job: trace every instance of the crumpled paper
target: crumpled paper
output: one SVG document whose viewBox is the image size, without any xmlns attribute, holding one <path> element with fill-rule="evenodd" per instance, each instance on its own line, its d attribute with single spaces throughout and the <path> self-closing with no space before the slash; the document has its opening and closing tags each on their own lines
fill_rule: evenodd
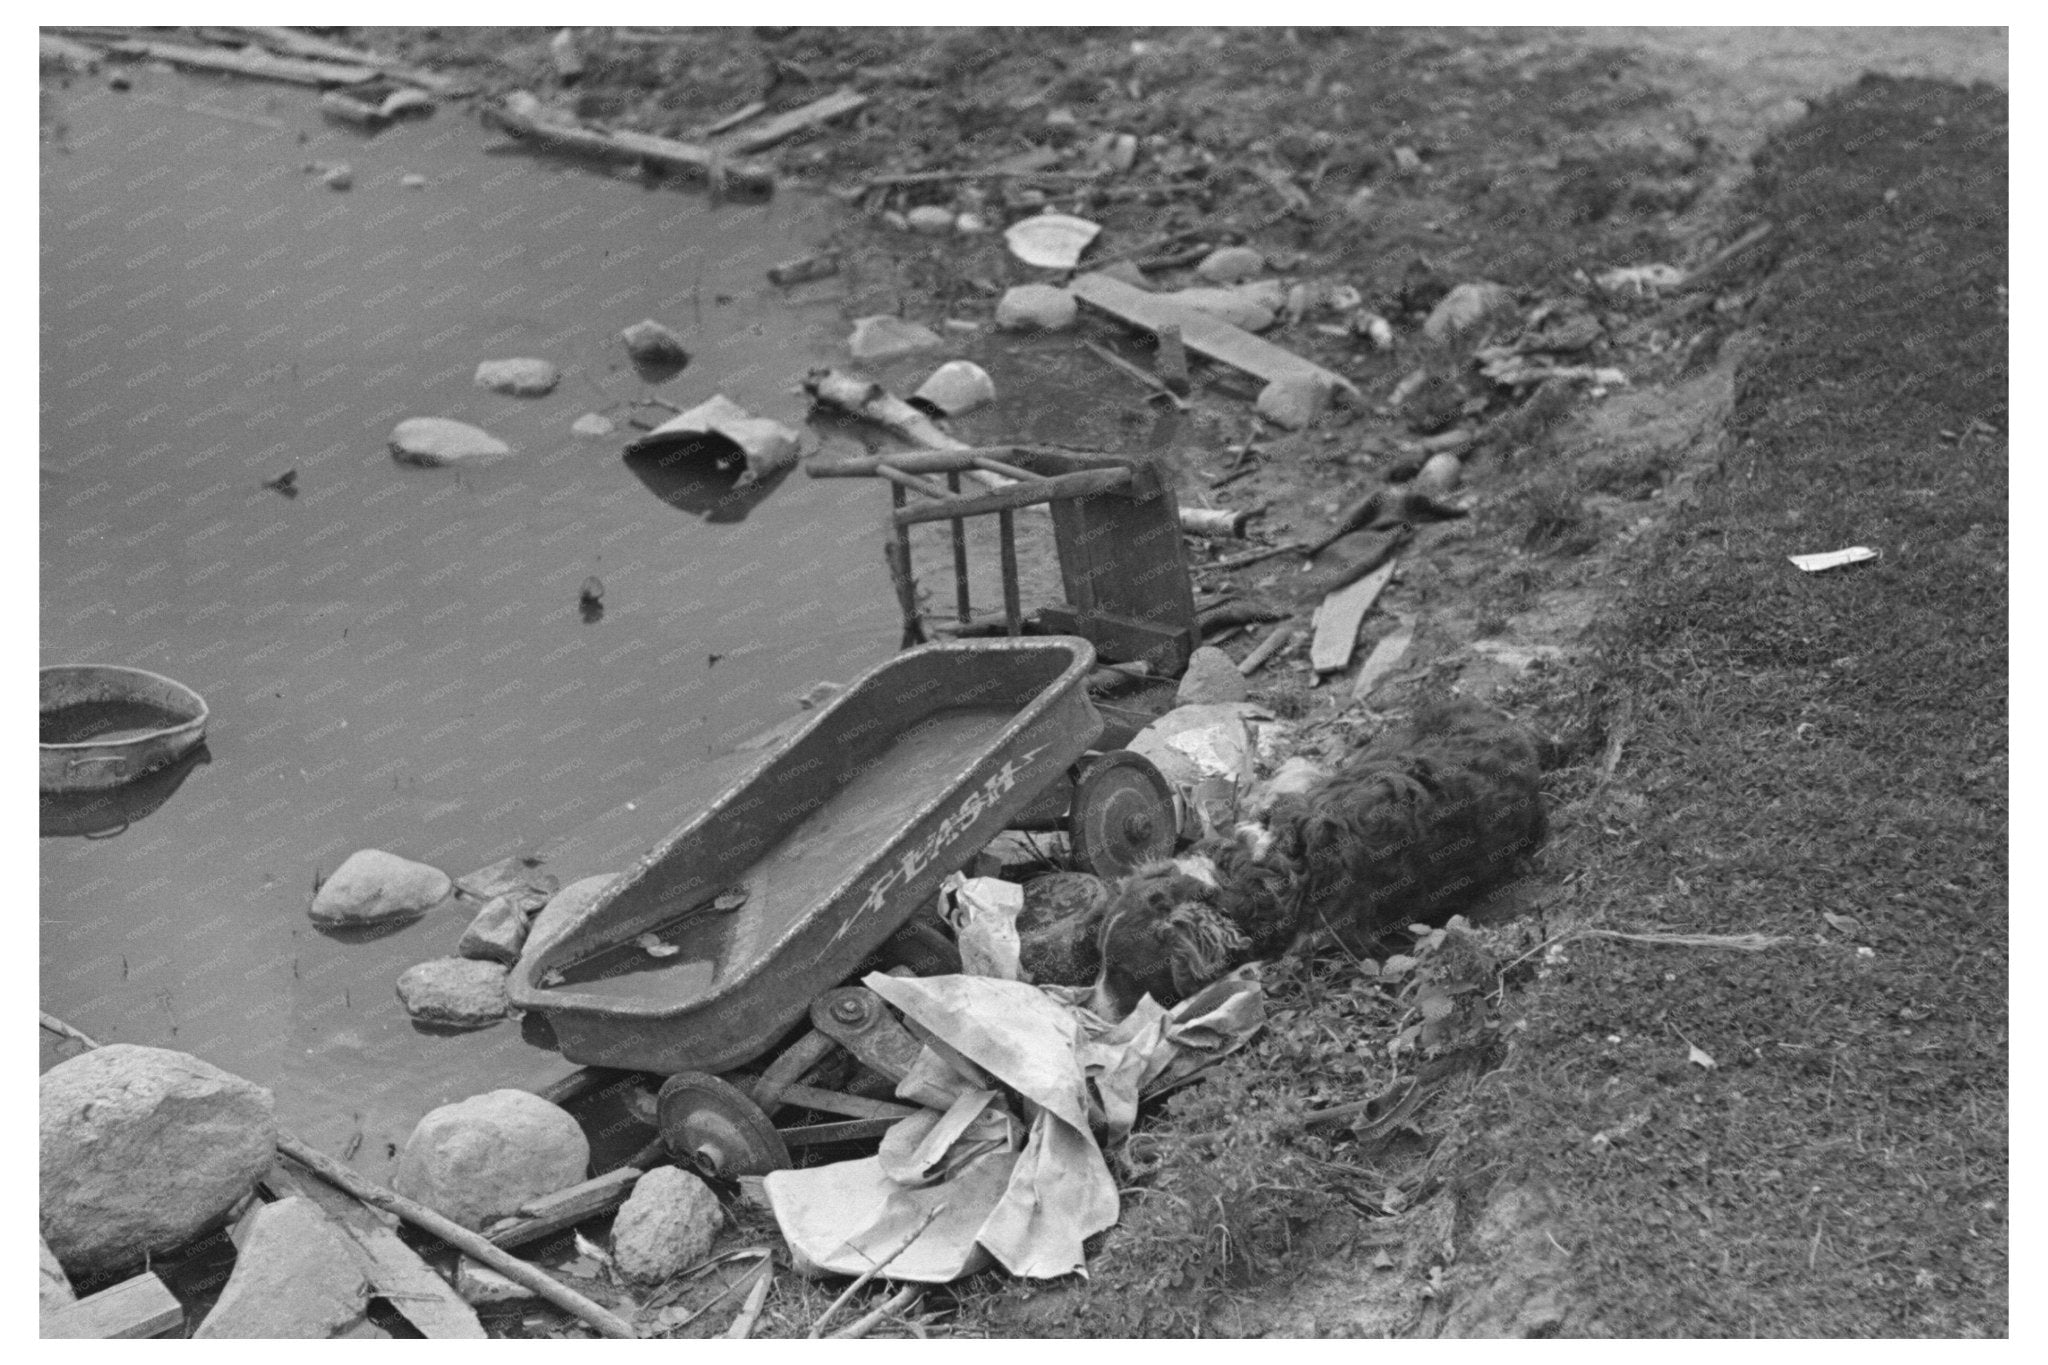
<svg viewBox="0 0 2048 1365">
<path fill-rule="evenodd" d="M 992 877 L 967 878 L 955 873 L 941 887 L 950 894 L 951 908 L 947 918 L 954 930 L 965 974 L 1013 981 L 1023 978 L 1020 961 L 1021 945 L 1015 921 L 1024 908 L 1024 889 L 1016 883 Z"/>
<path fill-rule="evenodd" d="M 1014 1275 L 1044 1279 L 1085 1271 L 1084 1242 L 1117 1222 L 1121 1204 L 1095 1131 L 1118 1143 L 1131 1131 L 1140 1098 L 1170 1089 L 1250 1039 L 1263 1020 L 1263 992 L 1253 969 L 1216 983 L 1169 1012 L 1147 998 L 1129 1018 L 1109 1026 L 1057 989 L 964 975 L 918 979 L 870 974 L 863 982 L 932 1038 L 897 1094 L 928 1107 L 890 1129 L 876 1158 L 770 1173 L 764 1183 L 772 1210 L 799 1266 L 824 1273 L 859 1275 L 897 1249 L 934 1207 L 944 1209 L 881 1274 L 886 1279 L 940 1284 L 974 1272 L 993 1259 Z M 1013 1115 L 990 1079 L 1016 1095 L 1023 1115 Z"/>
</svg>

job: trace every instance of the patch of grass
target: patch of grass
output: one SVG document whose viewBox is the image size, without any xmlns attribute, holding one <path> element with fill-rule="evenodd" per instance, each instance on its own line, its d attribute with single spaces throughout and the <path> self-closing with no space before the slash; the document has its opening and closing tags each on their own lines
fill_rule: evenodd
<svg viewBox="0 0 2048 1365">
<path fill-rule="evenodd" d="M 1599 517 L 1585 507 L 1583 492 L 1575 484 L 1557 480 L 1546 480 L 1533 485 L 1522 499 L 1526 518 L 1521 539 L 1522 547 L 1533 553 L 1572 557 L 1587 553 L 1599 544 Z"/>
</svg>

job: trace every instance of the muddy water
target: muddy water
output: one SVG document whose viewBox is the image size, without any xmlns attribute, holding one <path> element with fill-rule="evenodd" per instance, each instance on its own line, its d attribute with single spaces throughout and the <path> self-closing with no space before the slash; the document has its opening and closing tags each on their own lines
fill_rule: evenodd
<svg viewBox="0 0 2048 1365">
<path fill-rule="evenodd" d="M 184 1048 L 274 1088 L 281 1122 L 377 1174 L 425 1107 L 496 1086 L 544 1082 L 568 1069 L 531 1027 L 439 1036 L 412 1026 L 394 1000 L 393 980 L 412 963 L 452 953 L 467 916 L 450 910 L 378 939 L 344 943 L 314 930 L 304 912 L 316 878 L 358 847 L 383 847 L 460 873 L 512 852 L 540 852 L 561 880 L 622 868 L 754 758 L 733 744 L 792 714 L 794 697 L 819 678 L 843 680 L 894 649 L 897 623 L 878 548 L 885 495 L 871 481 L 787 479 L 758 499 L 723 499 L 721 486 L 620 458 L 631 429 L 593 440 L 569 429 L 587 411 L 622 418 L 650 392 L 685 407 L 714 392 L 793 423 L 804 411 L 793 381 L 834 354 L 842 323 L 830 285 L 788 296 L 762 283 L 766 264 L 804 252 L 826 226 L 821 207 L 794 195 L 738 206 L 489 148 L 494 139 L 456 109 L 368 138 L 321 124 L 307 92 L 139 73 L 129 95 L 83 80 L 48 102 L 42 164 L 41 661 L 129 663 L 171 675 L 204 693 L 213 711 L 205 754 L 108 816 L 44 815 L 40 904 L 42 1005 L 101 1038 Z M 406 416 L 447 416 L 483 425 L 517 453 L 483 469 L 416 469 L 389 459 L 384 437 Z M 684 375 L 652 388 L 632 372 L 615 334 L 645 316 L 674 326 L 696 357 Z M 471 385 L 477 361 L 526 354 L 554 360 L 565 379 L 547 399 L 501 398 Z M 304 162 L 351 163 L 353 189 L 329 190 Z M 603 580 L 602 614 L 579 610 L 579 588 L 593 573 Z M 292 497 L 263 486 L 293 469 Z"/>
</svg>

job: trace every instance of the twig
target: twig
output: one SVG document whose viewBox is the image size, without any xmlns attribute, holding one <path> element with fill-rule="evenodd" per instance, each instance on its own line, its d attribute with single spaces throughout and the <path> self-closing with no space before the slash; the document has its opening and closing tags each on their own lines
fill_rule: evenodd
<svg viewBox="0 0 2048 1365">
<path fill-rule="evenodd" d="M 1082 344 L 1097 356 L 1144 386 L 1156 396 L 1164 397 L 1172 401 L 1179 410 L 1187 411 L 1189 403 L 1169 387 L 1165 381 L 1095 342 L 1084 339 Z"/>
<path fill-rule="evenodd" d="M 948 1207 L 943 1201 L 932 1207 L 917 1225 L 897 1247 L 854 1280 L 827 1308 L 813 1324 L 807 1335 L 807 1339 L 819 1339 L 826 1323 L 867 1283 L 913 1245 L 929 1226 Z"/>
<path fill-rule="evenodd" d="M 552 1302 L 610 1337 L 637 1340 L 637 1333 L 624 1320 L 531 1265 L 507 1253 L 479 1235 L 436 1212 L 381 1187 L 280 1128 L 276 1142 L 277 1150 L 367 1205 L 390 1212 L 426 1230 Z M 40 1014 L 41 1027 L 96 1049 L 101 1045 L 82 1032 L 46 1012 Z"/>
<path fill-rule="evenodd" d="M 762 1313 L 768 1292 L 773 1282 L 773 1259 L 764 1259 L 757 1272 L 757 1279 L 751 1288 L 740 1312 L 723 1336 L 728 1339 L 748 1339 Z"/>
<path fill-rule="evenodd" d="M 1297 626 L 1291 621 L 1283 621 L 1269 632 L 1265 637 L 1239 665 L 1240 674 L 1247 677 L 1257 672 L 1293 638 Z"/>
<path fill-rule="evenodd" d="M 918 1284 L 907 1284 L 878 1307 L 842 1331 L 834 1333 L 831 1339 L 860 1339 L 887 1318 L 911 1307 L 925 1293 L 925 1286 Z"/>
<path fill-rule="evenodd" d="M 1586 938 L 1606 938 L 1657 946 L 1720 948 L 1749 952 L 1763 951 L 1794 941 L 1788 937 L 1749 933 L 1734 935 L 1650 933 L 1632 933 L 1604 929 L 1582 928 L 1567 931 L 1541 943 L 1512 961 L 1500 970 L 1501 977 L 1524 961 L 1553 947 Z"/>
</svg>

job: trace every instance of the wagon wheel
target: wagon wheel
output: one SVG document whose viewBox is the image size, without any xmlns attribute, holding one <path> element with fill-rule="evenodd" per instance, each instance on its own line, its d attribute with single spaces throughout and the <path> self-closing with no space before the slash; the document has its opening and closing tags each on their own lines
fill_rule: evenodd
<svg viewBox="0 0 2048 1365">
<path fill-rule="evenodd" d="M 766 1114 L 738 1088 L 714 1076 L 698 1072 L 683 1072 L 668 1078 L 657 1097 L 657 1118 L 662 1139 L 670 1154 L 692 1162 L 707 1174 L 723 1178 L 765 1174 L 791 1166 L 788 1150 Z"/>
<path fill-rule="evenodd" d="M 1140 754 L 1121 749 L 1090 758 L 1076 780 L 1067 825 L 1074 855 L 1080 865 L 1107 881 L 1125 877 L 1146 862 L 1170 856 L 1175 848 L 1178 825 L 1172 789 L 1158 769 Z"/>
</svg>

